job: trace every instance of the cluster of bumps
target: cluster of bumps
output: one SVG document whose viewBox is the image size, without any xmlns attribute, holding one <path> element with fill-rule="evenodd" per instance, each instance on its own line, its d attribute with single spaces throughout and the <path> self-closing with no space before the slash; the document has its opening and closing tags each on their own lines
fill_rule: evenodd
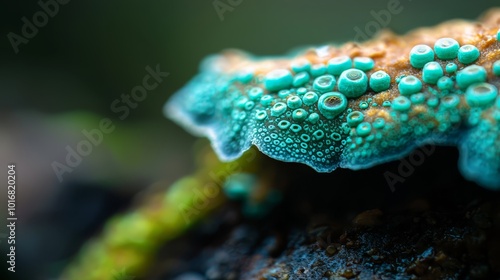
<svg viewBox="0 0 500 280">
<path fill-rule="evenodd" d="M 263 153 L 277 160 L 307 164 L 319 172 L 329 172 L 339 167 L 359 169 L 402 157 L 417 146 L 427 143 L 458 146 L 461 154 L 460 167 L 464 176 L 486 187 L 500 189 L 500 98 L 498 92 L 500 85 L 500 16 L 496 14 L 480 24 L 457 21 L 446 23 L 431 29 L 421 29 L 402 37 L 386 33 L 364 44 L 348 43 L 341 46 L 326 46 L 309 49 L 285 57 L 267 58 L 255 58 L 240 52 L 230 51 L 206 59 L 202 64 L 201 73 L 175 95 L 165 106 L 165 113 L 197 134 L 209 137 L 220 159 L 233 160 L 254 145 Z"/>
</svg>

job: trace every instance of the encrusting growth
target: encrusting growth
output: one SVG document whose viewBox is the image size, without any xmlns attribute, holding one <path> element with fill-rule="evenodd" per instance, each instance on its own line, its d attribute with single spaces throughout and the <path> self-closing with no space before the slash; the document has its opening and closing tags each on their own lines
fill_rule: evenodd
<svg viewBox="0 0 500 280">
<path fill-rule="evenodd" d="M 384 33 L 370 41 L 361 44 L 349 43 L 339 46 L 330 45 L 309 49 L 276 58 L 258 58 L 236 51 L 229 51 L 207 58 L 202 64 L 200 73 L 165 105 L 165 113 L 196 134 L 208 137 L 221 160 L 234 160 L 254 144 L 265 154 L 277 160 L 307 164 L 319 172 L 329 172 L 339 167 L 354 169 L 365 168 L 404 156 L 417 146 L 430 142 L 442 145 L 456 145 L 460 150 L 460 169 L 465 177 L 489 188 L 500 189 L 500 99 L 497 94 L 500 83 L 500 43 L 499 39 L 500 11 L 492 10 L 481 22 L 452 21 L 430 28 L 419 29 L 403 36 Z"/>
</svg>

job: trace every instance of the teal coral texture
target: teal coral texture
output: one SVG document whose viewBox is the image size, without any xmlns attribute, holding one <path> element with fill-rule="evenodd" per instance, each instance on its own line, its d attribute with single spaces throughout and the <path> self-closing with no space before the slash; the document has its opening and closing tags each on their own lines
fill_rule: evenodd
<svg viewBox="0 0 500 280">
<path fill-rule="evenodd" d="M 256 58 L 240 52 L 231 52 L 207 58 L 202 65 L 200 73 L 165 105 L 165 113 L 198 135 L 209 137 L 221 160 L 233 160 L 254 145 L 263 153 L 280 161 L 305 163 L 319 172 L 330 172 L 339 167 L 354 169 L 365 168 L 402 157 L 418 146 L 427 143 L 458 146 L 461 153 L 459 166 L 464 176 L 488 188 L 500 189 L 500 99 L 498 95 L 500 47 L 496 32 L 486 35 L 489 43 L 480 47 L 469 44 L 459 45 L 464 40 L 447 37 L 436 38 L 434 42 L 418 42 L 406 49 L 404 61 L 397 66 L 388 66 L 374 56 L 337 54 L 321 60 L 315 58 L 325 56 L 326 47 L 311 49 L 277 58 Z"/>
</svg>

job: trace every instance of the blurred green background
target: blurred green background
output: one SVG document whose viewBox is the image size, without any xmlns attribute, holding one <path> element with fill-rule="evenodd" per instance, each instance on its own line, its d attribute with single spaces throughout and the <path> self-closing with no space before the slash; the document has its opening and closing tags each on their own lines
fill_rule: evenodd
<svg viewBox="0 0 500 280">
<path fill-rule="evenodd" d="M 254 0 L 180 1 L 71 1 L 59 7 L 59 11 L 25 44 L 20 44 L 17 55 L 7 37 L 10 32 L 22 35 L 23 16 L 32 21 L 33 15 L 42 9 L 37 1 L 4 1 L 0 10 L 1 29 L 3 38 L 0 42 L 0 164 L 16 163 L 18 167 L 18 212 L 22 217 L 19 238 L 24 238 L 25 252 L 43 250 L 42 241 L 32 241 L 37 231 L 59 226 L 56 221 L 49 219 L 34 226 L 46 210 L 56 211 L 64 205 L 53 205 L 64 188 L 81 183 L 99 185 L 93 189 L 104 189 L 126 200 L 160 178 L 172 181 L 189 172 L 193 165 L 191 147 L 196 139 L 162 116 L 162 106 L 170 96 L 196 74 L 199 63 L 205 56 L 229 48 L 238 48 L 257 55 L 279 55 L 299 46 L 346 42 L 356 37 L 355 26 L 363 30 L 368 23 L 375 20 L 372 13 L 387 9 L 388 1 L 313 1 L 299 0 L 277 1 Z M 404 33 L 419 26 L 430 26 L 452 18 L 474 19 L 499 2 L 494 0 L 476 1 L 422 1 L 400 0 L 401 13 L 392 15 L 386 27 L 397 33 Z M 73 172 L 64 174 L 63 182 L 58 181 L 51 164 L 55 161 L 63 163 L 67 145 L 74 147 L 83 137 L 80 131 L 95 129 L 102 118 L 110 118 L 116 127 L 114 132 L 105 135 L 102 144 L 96 147 Z M 157 64 L 170 75 L 122 120 L 110 108 L 113 101 L 142 83 L 148 65 L 154 68 Z M 231 7 L 222 13 L 215 8 Z M 2 206 L 6 194 L 1 192 Z M 35 255 L 28 262 L 37 260 Z M 69 238 L 68 243 L 77 242 Z"/>
</svg>

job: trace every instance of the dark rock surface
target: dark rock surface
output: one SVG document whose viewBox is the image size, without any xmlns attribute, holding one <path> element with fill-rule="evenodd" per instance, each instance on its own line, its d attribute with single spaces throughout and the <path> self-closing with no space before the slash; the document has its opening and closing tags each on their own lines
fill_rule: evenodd
<svg viewBox="0 0 500 280">
<path fill-rule="evenodd" d="M 384 177 L 386 171 L 396 172 L 402 162 L 394 162 L 363 171 L 338 170 L 330 174 L 317 174 L 298 165 L 284 164 L 279 174 L 287 174 L 277 180 L 287 185 L 284 202 L 263 220 L 248 220 L 238 214 L 239 205 L 229 205 L 181 238 L 164 248 L 148 279 L 241 279 L 500 279 L 500 194 L 484 189 L 464 180 L 459 174 L 456 165 L 457 152 L 450 148 L 438 148 L 421 166 L 416 166 L 411 174 L 391 192 Z"/>
</svg>

